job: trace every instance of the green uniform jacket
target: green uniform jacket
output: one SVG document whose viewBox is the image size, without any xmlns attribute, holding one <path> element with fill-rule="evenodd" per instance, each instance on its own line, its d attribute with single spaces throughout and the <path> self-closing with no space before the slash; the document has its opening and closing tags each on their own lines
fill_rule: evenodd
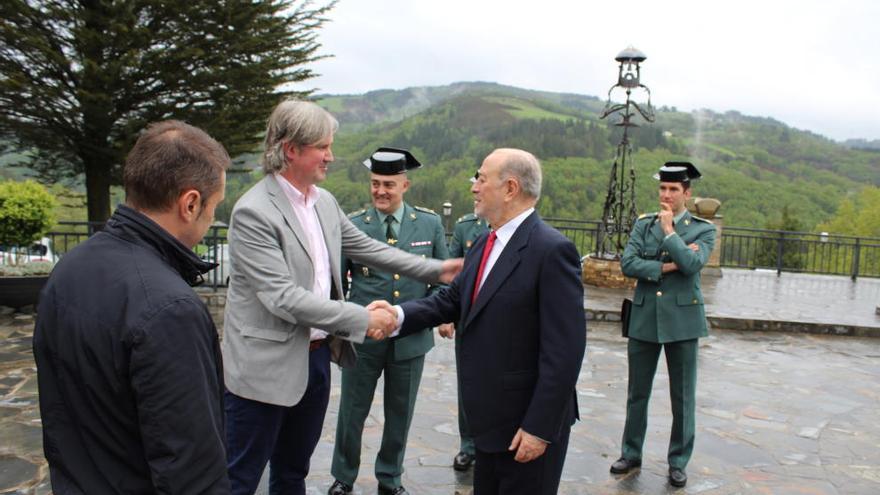
<svg viewBox="0 0 880 495">
<path fill-rule="evenodd" d="M 351 285 L 348 300 L 357 304 L 366 305 L 375 300 L 385 300 L 394 304 L 426 296 L 437 287 L 393 273 L 382 272 L 345 258 L 342 264 L 351 272 Z M 394 246 L 407 252 L 429 258 L 444 259 L 449 258 L 445 238 L 445 232 L 439 216 L 430 210 L 404 203 L 404 211 L 397 241 Z M 393 339 L 394 346 L 393 358 L 396 362 L 424 355 L 434 346 L 434 338 L 431 329 L 426 329 L 405 337 Z M 375 207 L 349 214 L 352 223 L 370 237 L 386 243 L 386 226 L 381 220 Z M 378 342 L 367 339 L 362 345 L 376 344 Z"/>
<path fill-rule="evenodd" d="M 463 216 L 458 219 L 454 227 L 452 239 L 449 246 L 449 253 L 450 257 L 464 257 L 468 251 L 478 237 L 484 233 L 490 230 L 487 221 L 481 219 L 474 214 L 470 213 Z"/>
<path fill-rule="evenodd" d="M 707 220 L 686 213 L 675 226 L 675 234 L 666 238 L 654 213 L 641 216 L 636 222 L 621 260 L 621 267 L 624 275 L 638 279 L 629 326 L 629 337 L 646 342 L 663 343 L 700 338 L 708 335 L 701 284 L 700 271 L 707 262 L 715 242 L 715 226 Z M 662 263 L 674 261 L 679 270 L 661 275 Z M 700 247 L 696 253 L 687 246 L 693 243 Z"/>
</svg>

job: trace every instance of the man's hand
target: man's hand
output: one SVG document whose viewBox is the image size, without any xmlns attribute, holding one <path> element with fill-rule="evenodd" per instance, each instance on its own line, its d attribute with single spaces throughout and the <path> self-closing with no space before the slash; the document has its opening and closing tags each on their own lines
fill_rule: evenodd
<svg viewBox="0 0 880 495">
<path fill-rule="evenodd" d="M 455 277 L 462 269 L 464 260 L 463 258 L 453 258 L 451 259 L 443 260 L 442 266 L 442 270 L 439 281 L 446 284 L 451 283 Z"/>
<path fill-rule="evenodd" d="M 369 313 L 369 319 L 367 335 L 372 338 L 379 340 L 386 337 L 396 330 L 397 326 L 397 315 L 396 310 L 384 301 L 375 301 L 366 307 Z M 382 333 L 380 338 L 378 333 Z"/>
<path fill-rule="evenodd" d="M 694 243 L 692 243 L 687 246 L 689 248 L 696 253 L 697 252 L 699 252 L 699 248 L 700 249 L 698 245 Z"/>
<path fill-rule="evenodd" d="M 379 308 L 381 309 L 385 309 L 386 311 L 393 312 L 396 318 L 396 311 L 392 305 L 388 302 L 384 300 L 375 300 L 367 305 L 366 308 L 367 310 L 371 310 Z"/>
<path fill-rule="evenodd" d="M 445 338 L 450 339 L 454 337 L 455 329 L 455 325 L 452 323 L 446 323 L 438 326 L 438 333 L 441 337 Z"/>
<path fill-rule="evenodd" d="M 670 205 L 665 203 L 660 203 L 660 207 L 661 209 L 657 216 L 664 234 L 668 235 L 674 232 L 673 222 L 674 216 Z"/>
<path fill-rule="evenodd" d="M 678 269 L 678 267 L 676 263 L 672 262 L 665 262 L 667 263 L 663 263 L 661 269 L 661 273 L 667 273 L 671 272 L 679 270 Z"/>
<path fill-rule="evenodd" d="M 513 439 L 512 443 L 509 447 L 509 451 L 516 451 L 514 459 L 518 462 L 524 463 L 529 462 L 543 455 L 546 449 L 547 443 L 540 439 L 526 432 L 521 428 L 519 428 Z"/>
</svg>

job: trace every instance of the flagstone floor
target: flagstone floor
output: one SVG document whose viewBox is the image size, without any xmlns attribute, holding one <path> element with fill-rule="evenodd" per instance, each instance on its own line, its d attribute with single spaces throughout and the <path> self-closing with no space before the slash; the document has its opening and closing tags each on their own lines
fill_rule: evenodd
<svg viewBox="0 0 880 495">
<path fill-rule="evenodd" d="M 714 330 L 709 338 L 701 339 L 696 449 L 688 471 L 690 478 L 687 488 L 675 489 L 666 484 L 665 452 L 670 428 L 668 381 L 663 362 L 659 367 L 650 414 L 643 468 L 625 476 L 610 475 L 607 467 L 617 458 L 624 415 L 626 380 L 625 342 L 613 323 L 591 322 L 588 329 L 588 352 L 577 387 L 582 420 L 574 427 L 560 491 L 564 494 L 661 494 L 670 493 L 812 495 L 874 495 L 880 491 L 880 341 L 870 338 Z M 33 320 L 30 315 L 0 314 L 0 493 L 51 493 L 42 449 L 35 369 L 30 348 Z M 453 342 L 437 338 L 437 346 L 428 356 L 405 461 L 404 485 L 414 494 L 470 494 L 471 474 L 452 471 L 451 461 L 458 448 Z M 307 488 L 309 494 L 323 494 L 332 482 L 329 472 L 339 395 L 339 373 L 335 369 L 333 390 L 322 439 L 315 454 Z M 373 494 L 377 487 L 372 472 L 383 421 L 379 392 L 364 434 L 363 463 L 354 493 Z"/>
</svg>

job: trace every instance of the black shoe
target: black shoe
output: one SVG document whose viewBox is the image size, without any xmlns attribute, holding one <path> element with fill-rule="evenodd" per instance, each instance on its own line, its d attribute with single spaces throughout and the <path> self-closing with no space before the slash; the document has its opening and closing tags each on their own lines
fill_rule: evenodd
<svg viewBox="0 0 880 495">
<path fill-rule="evenodd" d="M 632 469 L 640 467 L 642 463 L 641 460 L 629 460 L 622 457 L 617 460 L 611 465 L 610 472 L 614 474 L 623 474 L 628 473 Z"/>
<path fill-rule="evenodd" d="M 352 486 L 350 486 L 336 479 L 333 484 L 328 491 L 328 495 L 347 495 L 351 494 L 353 490 Z"/>
<path fill-rule="evenodd" d="M 453 462 L 453 466 L 454 470 L 459 471 L 467 471 L 471 467 L 475 460 L 475 456 L 462 451 L 457 454 L 454 458 Z"/>
<path fill-rule="evenodd" d="M 687 482 L 687 476 L 684 470 L 679 468 L 669 468 L 669 481 L 672 486 L 677 487 L 684 487 Z"/>
<path fill-rule="evenodd" d="M 380 485 L 378 488 L 378 495 L 409 495 L 409 492 L 402 486 L 392 489 L 385 488 Z"/>
</svg>

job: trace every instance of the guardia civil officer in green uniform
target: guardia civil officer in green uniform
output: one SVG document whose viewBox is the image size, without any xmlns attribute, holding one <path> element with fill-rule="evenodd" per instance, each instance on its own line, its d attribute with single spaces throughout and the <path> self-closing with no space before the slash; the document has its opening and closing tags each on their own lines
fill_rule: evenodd
<svg viewBox="0 0 880 495">
<path fill-rule="evenodd" d="M 673 420 L 667 457 L 670 484 L 679 488 L 687 483 L 686 466 L 693 451 L 695 432 L 695 395 L 697 364 L 698 338 L 707 336 L 708 331 L 700 282 L 700 272 L 707 262 L 715 242 L 715 227 L 707 220 L 691 215 L 684 205 L 691 195 L 691 183 L 701 175 L 693 164 L 685 162 L 667 162 L 654 177 L 660 181 L 659 190 L 660 212 L 643 215 L 636 222 L 621 260 L 621 268 L 625 275 L 638 279 L 629 323 L 627 411 L 620 458 L 611 465 L 611 473 L 624 473 L 641 465 L 642 451 L 647 425 L 648 404 L 661 348 L 665 353 L 669 375 Z"/>
<path fill-rule="evenodd" d="M 351 493 L 359 471 L 363 428 L 371 406 L 379 377 L 384 374 L 384 425 L 381 444 L 375 463 L 375 474 L 378 481 L 378 493 L 399 495 L 408 493 L 401 484 L 402 467 L 408 434 L 424 364 L 424 356 L 434 345 L 432 330 L 428 328 L 402 338 L 396 337 L 379 341 L 368 340 L 361 344 L 355 344 L 358 357 L 356 367 L 343 369 L 340 404 L 331 472 L 335 480 L 328 493 L 332 495 Z M 441 218 L 431 210 L 407 204 L 403 197 L 410 185 L 406 171 L 422 166 L 408 151 L 391 148 L 380 148 L 363 163 L 371 170 L 370 185 L 373 207 L 350 214 L 351 221 L 368 236 L 414 254 L 440 259 L 449 258 Z M 342 261 L 351 274 L 351 286 L 348 300 L 364 305 L 376 300 L 385 300 L 395 304 L 426 296 L 435 288 L 418 281 L 392 273 L 387 273 L 347 260 Z"/>
<path fill-rule="evenodd" d="M 478 217 L 472 212 L 459 218 L 454 227 L 453 234 L 449 247 L 449 257 L 464 257 L 477 238 L 490 230 L 489 226 L 487 221 Z M 460 438 L 460 450 L 453 460 L 453 468 L 458 471 L 466 471 L 473 465 L 475 458 L 475 444 L 469 428 L 464 410 L 461 405 L 460 385 L 459 387 L 458 406 L 458 422 Z M 440 335 L 448 338 L 454 336 L 454 325 L 450 323 L 437 327 Z M 458 355 L 460 340 L 456 335 L 455 344 L 456 356 Z M 476 179 L 472 178 L 471 183 Z"/>
<path fill-rule="evenodd" d="M 449 247 L 450 256 L 455 257 L 461 257 L 465 255 L 478 237 L 484 233 L 490 230 L 488 223 L 474 214 L 470 213 L 464 215 L 458 219 L 454 227 L 453 234 Z"/>
</svg>

